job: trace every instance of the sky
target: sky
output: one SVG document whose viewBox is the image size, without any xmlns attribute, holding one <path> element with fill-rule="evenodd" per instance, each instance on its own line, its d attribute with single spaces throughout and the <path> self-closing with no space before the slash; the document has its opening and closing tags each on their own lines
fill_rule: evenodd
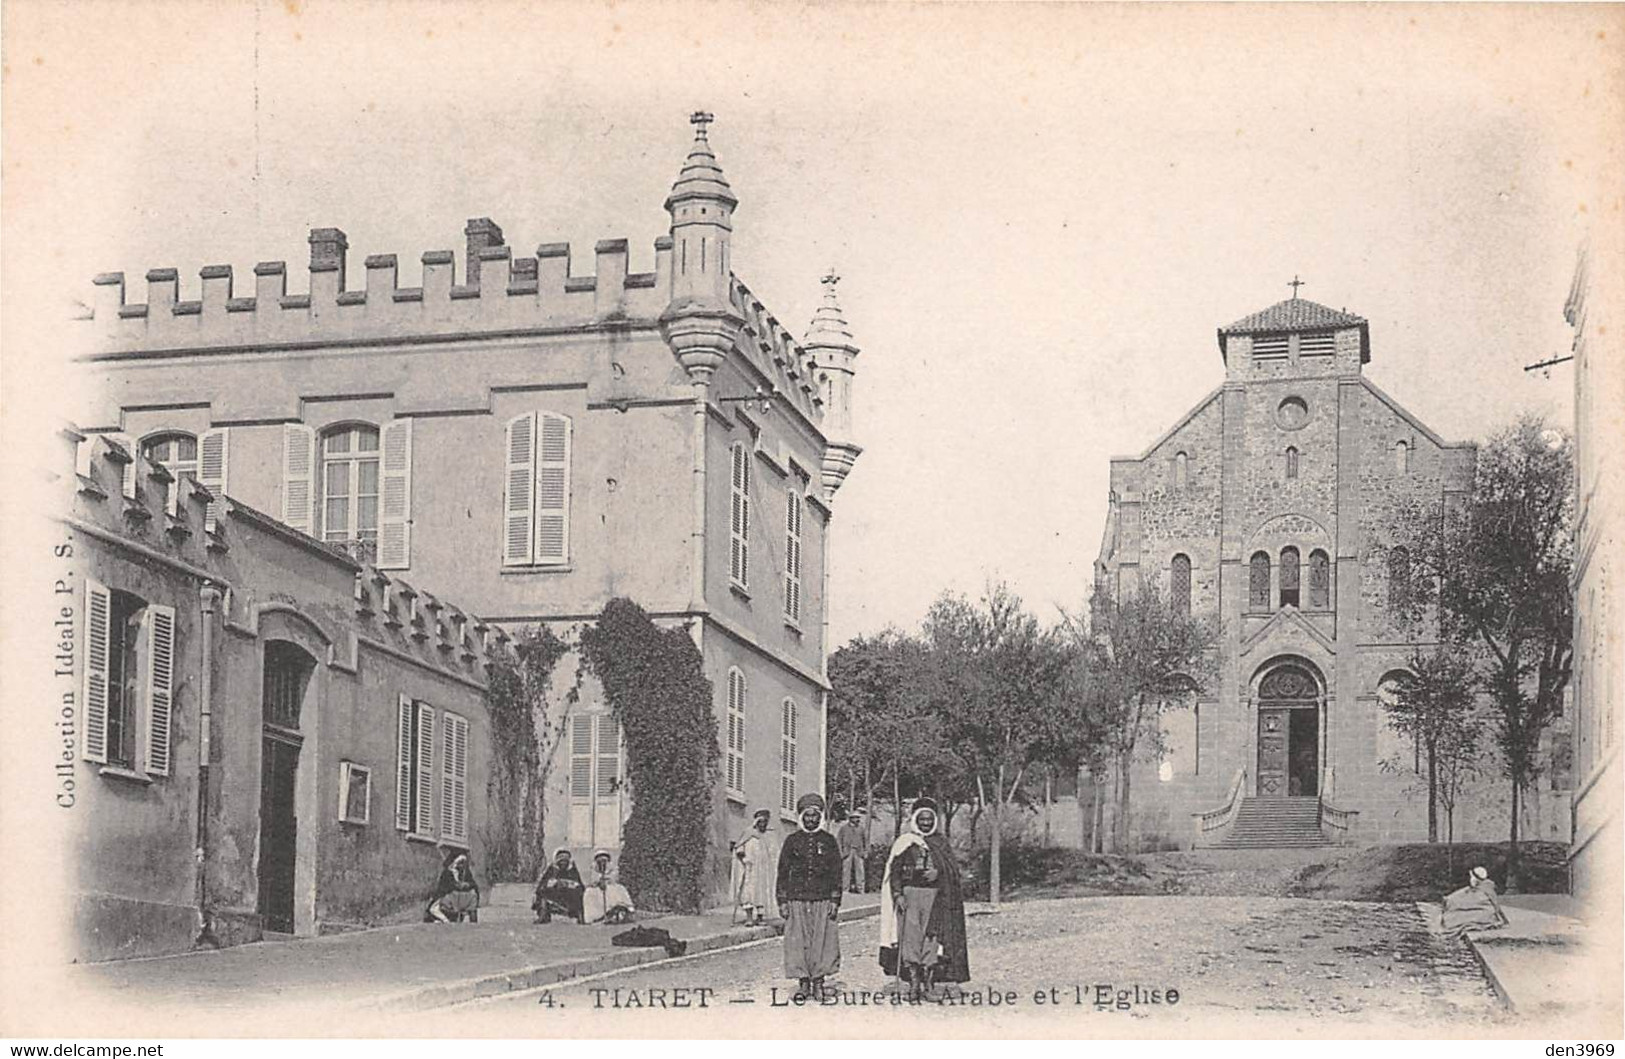
<svg viewBox="0 0 1625 1059">
<path fill-rule="evenodd" d="M 690 143 L 689 111 L 714 112 L 711 141 L 737 196 L 733 268 L 783 324 L 800 335 L 819 300 L 818 277 L 832 266 L 859 346 L 856 434 L 865 451 L 836 499 L 831 550 L 831 642 L 893 624 L 911 628 L 943 589 L 978 595 L 992 577 L 1007 580 L 1044 621 L 1085 600 L 1106 514 L 1108 457 L 1140 452 L 1222 380 L 1216 328 L 1285 297 L 1299 275 L 1304 296 L 1370 319 L 1373 381 L 1448 440 L 1477 440 L 1526 409 L 1569 422 L 1573 376 L 1523 372 L 1523 365 L 1570 351 L 1563 311 L 1584 226 L 1619 214 L 1620 156 L 1625 15 L 1611 6 L 766 5 L 243 2 L 66 5 L 13 0 L 5 5 L 3 82 L 7 421 L 44 414 L 66 383 L 51 335 L 99 271 L 125 270 L 136 302 L 148 267 L 178 267 L 187 299 L 204 264 L 231 263 L 244 290 L 256 261 L 286 259 L 299 291 L 309 227 L 334 225 L 348 232 L 353 287 L 366 254 L 399 253 L 402 286 L 415 285 L 422 251 L 460 248 L 466 218 L 491 215 L 519 253 L 567 239 L 583 271 L 599 238 L 629 237 L 635 270 L 651 268 L 666 195 Z"/>
</svg>

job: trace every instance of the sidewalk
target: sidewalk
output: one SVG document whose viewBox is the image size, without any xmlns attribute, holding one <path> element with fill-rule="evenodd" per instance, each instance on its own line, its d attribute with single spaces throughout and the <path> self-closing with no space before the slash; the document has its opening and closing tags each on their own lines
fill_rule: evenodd
<svg viewBox="0 0 1625 1059">
<path fill-rule="evenodd" d="M 305 939 L 272 941 L 172 956 L 75 967 L 74 976 L 115 1003 L 138 1006 L 149 1000 L 224 1013 L 262 1011 L 268 1002 L 317 1010 L 362 1009 L 393 1011 L 425 1009 L 667 959 L 663 948 L 615 948 L 609 940 L 627 926 L 583 926 L 556 918 L 549 926 L 531 923 L 528 886 L 495 886 L 477 924 L 406 924 Z M 697 915 L 639 918 L 636 925 L 659 928 L 688 943 L 688 955 L 778 936 L 782 923 L 753 927 L 733 923 L 730 909 Z M 841 912 L 842 921 L 878 915 L 878 895 L 848 896 Z"/>
<path fill-rule="evenodd" d="M 1521 1017 L 1573 1020 L 1576 1015 L 1609 1015 L 1617 1030 L 1619 1003 L 1617 987 L 1599 992 L 1598 973 L 1606 975 L 1605 963 L 1598 959 L 1599 948 L 1608 948 L 1606 939 L 1590 938 L 1585 922 L 1566 913 L 1573 910 L 1573 903 L 1565 898 L 1533 899 L 1511 895 L 1501 900 L 1509 924 L 1497 930 L 1469 932 L 1466 940 L 1499 998 Z"/>
</svg>

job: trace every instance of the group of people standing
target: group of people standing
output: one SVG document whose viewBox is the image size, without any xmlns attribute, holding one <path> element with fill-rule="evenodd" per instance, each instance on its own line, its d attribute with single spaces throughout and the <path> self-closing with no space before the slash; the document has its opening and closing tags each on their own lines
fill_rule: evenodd
<svg viewBox="0 0 1625 1059">
<path fill-rule="evenodd" d="M 785 838 L 781 846 L 772 831 L 772 810 L 758 809 L 751 828 L 733 845 L 732 893 L 737 910 L 743 910 L 747 922 L 761 923 L 767 910 L 775 907 L 784 922 L 784 974 L 798 982 L 797 995 L 822 999 L 828 978 L 841 967 L 838 920 L 844 893 L 864 890 L 862 821 L 847 817 L 833 835 L 825 827 L 825 800 L 812 792 L 797 801 L 799 829 Z M 913 1000 L 929 995 L 938 983 L 970 980 L 961 877 L 946 836 L 940 833 L 935 801 L 923 797 L 915 802 L 908 826 L 890 848 L 881 887 L 881 968 L 904 986 Z"/>
</svg>

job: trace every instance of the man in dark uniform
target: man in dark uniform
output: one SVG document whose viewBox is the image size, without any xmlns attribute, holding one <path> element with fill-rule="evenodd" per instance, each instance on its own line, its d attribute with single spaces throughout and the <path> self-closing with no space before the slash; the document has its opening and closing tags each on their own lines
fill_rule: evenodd
<svg viewBox="0 0 1625 1059">
<path fill-rule="evenodd" d="M 802 829 L 786 838 L 779 855 L 776 892 L 784 923 L 785 975 L 798 980 L 798 995 L 821 997 L 825 978 L 840 967 L 840 956 L 837 918 L 842 898 L 842 863 L 836 839 L 822 828 L 824 799 L 816 793 L 805 794 L 796 802 Z"/>
</svg>

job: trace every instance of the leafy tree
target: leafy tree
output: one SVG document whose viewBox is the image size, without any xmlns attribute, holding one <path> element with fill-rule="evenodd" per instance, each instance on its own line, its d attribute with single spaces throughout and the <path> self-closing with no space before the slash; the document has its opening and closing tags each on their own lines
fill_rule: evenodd
<svg viewBox="0 0 1625 1059">
<path fill-rule="evenodd" d="M 1508 883 L 1515 887 L 1520 871 L 1520 820 L 1522 799 L 1540 773 L 1539 749 L 1543 732 L 1561 712 L 1572 666 L 1573 606 L 1570 585 L 1574 499 L 1573 445 L 1569 435 L 1531 414 L 1492 436 L 1478 453 L 1473 494 L 1459 507 L 1413 507 L 1399 533 L 1411 555 L 1411 591 L 1390 595 L 1403 615 L 1417 616 L 1435 604 L 1442 637 L 1471 639 L 1483 649 L 1481 676 L 1492 708 L 1491 733 L 1511 788 Z"/>
<path fill-rule="evenodd" d="M 486 826 L 487 868 L 493 879 L 534 880 L 544 857 L 545 795 L 560 734 L 546 697 L 554 667 L 569 647 L 547 627 L 528 627 L 519 633 L 509 657 L 491 661 L 487 668 L 486 706 L 491 725 L 493 764 L 489 788 L 495 810 Z"/>
<path fill-rule="evenodd" d="M 1392 687 L 1392 699 L 1386 703 L 1387 724 L 1396 731 L 1415 740 L 1427 764 L 1425 787 L 1428 799 L 1428 842 L 1438 842 L 1440 808 L 1447 813 L 1448 841 L 1453 841 L 1453 814 L 1463 782 L 1474 769 L 1480 753 L 1482 724 L 1477 712 L 1476 675 L 1471 654 L 1460 645 L 1443 645 L 1432 648 L 1415 648 L 1408 661 L 1408 673 Z"/>
<path fill-rule="evenodd" d="M 990 899 L 996 908 L 1000 902 L 1002 824 L 1008 807 L 1016 801 L 1025 774 L 1045 740 L 1048 714 L 1064 659 L 1052 637 L 1043 632 L 1017 596 L 1003 583 L 991 587 L 978 607 L 960 595 L 944 594 L 929 608 L 924 628 L 931 664 L 931 709 L 944 721 L 944 732 L 973 780 L 978 800 L 991 814 Z"/>
<path fill-rule="evenodd" d="M 701 655 L 685 628 L 660 628 L 631 600 L 619 598 L 610 601 L 596 624 L 581 631 L 584 660 L 601 682 L 613 716 L 624 732 L 632 809 L 624 827 L 621 878 L 641 907 L 695 913 L 701 909 L 706 889 L 713 790 L 719 777 L 720 751 L 711 682 L 703 675 Z"/>
<path fill-rule="evenodd" d="M 1073 646 L 1084 654 L 1086 669 L 1078 705 L 1094 745 L 1089 749 L 1097 761 L 1110 760 L 1116 784 L 1113 841 L 1115 851 L 1127 852 L 1130 830 L 1132 765 L 1138 759 L 1160 755 L 1164 749 L 1163 713 L 1190 705 L 1209 679 L 1218 632 L 1211 621 L 1184 614 L 1164 597 L 1155 581 L 1148 581 L 1119 600 L 1104 586 L 1098 587 L 1091 599 L 1087 626 L 1077 615 L 1066 614 L 1064 628 Z"/>
</svg>

